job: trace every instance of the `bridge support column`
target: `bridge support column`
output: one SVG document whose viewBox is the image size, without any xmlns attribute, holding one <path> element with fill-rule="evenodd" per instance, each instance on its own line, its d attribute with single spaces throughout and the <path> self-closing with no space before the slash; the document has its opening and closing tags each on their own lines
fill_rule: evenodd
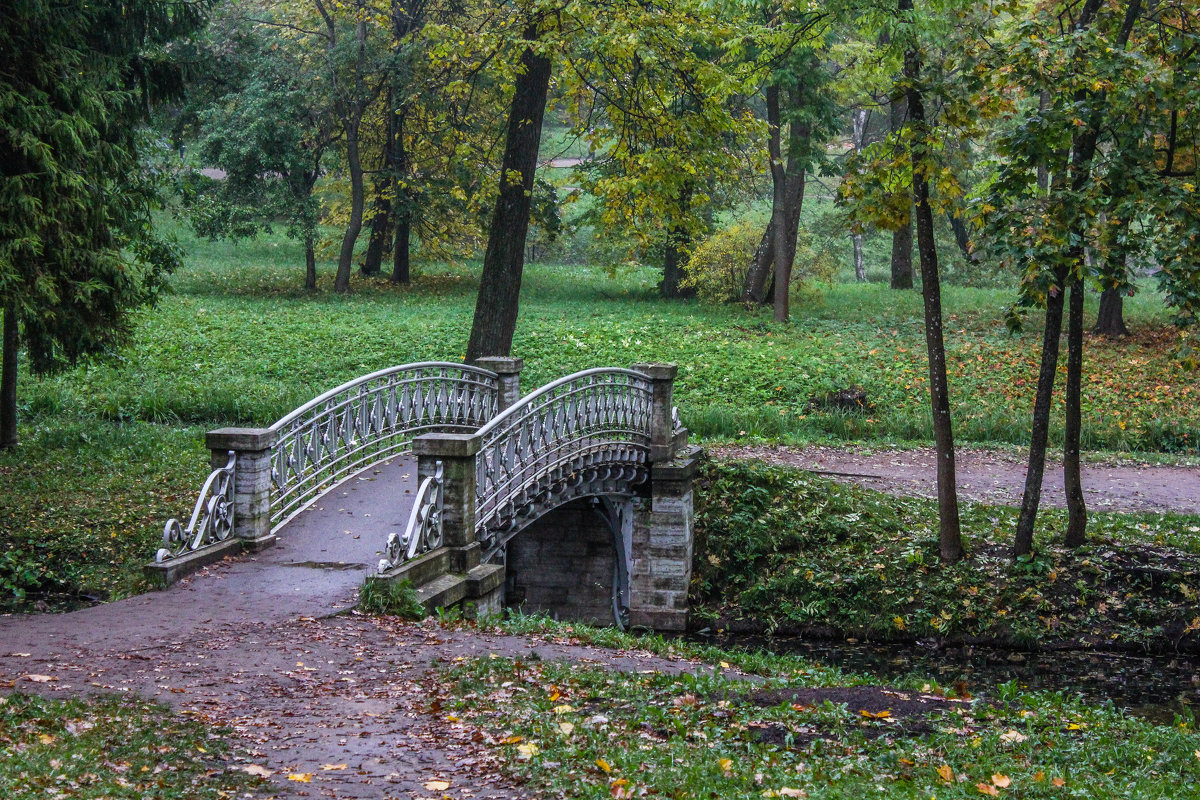
<svg viewBox="0 0 1200 800">
<path fill-rule="evenodd" d="M 650 377 L 652 384 L 651 441 L 649 460 L 653 463 L 667 462 L 675 457 L 675 444 L 673 412 L 673 385 L 678 369 L 674 364 L 637 363 L 632 365 L 632 369 Z"/>
<path fill-rule="evenodd" d="M 650 480 L 650 497 L 640 499 L 634 516 L 630 584 L 629 623 L 634 626 L 643 626 L 662 631 L 683 631 L 687 627 L 688 597 L 693 555 L 693 501 L 692 484 L 701 451 L 697 446 L 684 449 L 671 460 L 652 464 Z"/>
<path fill-rule="evenodd" d="M 270 499 L 271 479 L 271 449 L 277 437 L 277 433 L 268 429 L 246 428 L 223 428 L 206 433 L 206 446 L 211 450 L 213 469 L 226 466 L 229 450 L 236 453 L 234 480 L 234 535 L 241 543 L 243 548 L 253 551 L 264 549 L 274 544 L 276 538 L 272 532 Z"/>
<path fill-rule="evenodd" d="M 522 396 L 520 386 L 520 374 L 523 368 L 523 359 L 519 358 L 494 356 L 476 358 L 473 365 L 492 371 L 498 375 L 498 412 L 502 412 L 517 402 Z"/>
<path fill-rule="evenodd" d="M 424 586 L 418 586 L 418 595 L 430 610 L 437 607 L 448 607 L 463 601 L 473 604 L 476 613 L 498 613 L 502 607 L 504 586 L 504 565 L 481 564 L 481 546 L 475 535 L 476 506 L 476 457 L 480 448 L 480 438 L 472 434 L 435 434 L 418 436 L 413 442 L 413 451 L 418 460 L 418 481 L 435 474 L 438 462 L 442 465 L 442 519 L 443 550 L 434 552 L 445 558 L 449 573 L 435 579 Z"/>
</svg>

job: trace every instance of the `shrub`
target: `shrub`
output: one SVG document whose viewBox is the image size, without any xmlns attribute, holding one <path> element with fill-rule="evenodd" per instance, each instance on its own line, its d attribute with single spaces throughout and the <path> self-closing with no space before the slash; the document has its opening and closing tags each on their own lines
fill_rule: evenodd
<svg viewBox="0 0 1200 800">
<path fill-rule="evenodd" d="M 722 302 L 735 302 L 739 300 L 747 273 L 756 253 L 765 226 L 762 221 L 749 217 L 744 217 L 716 232 L 695 248 L 684 268 L 685 277 L 682 286 L 694 289 L 701 298 Z"/>
</svg>

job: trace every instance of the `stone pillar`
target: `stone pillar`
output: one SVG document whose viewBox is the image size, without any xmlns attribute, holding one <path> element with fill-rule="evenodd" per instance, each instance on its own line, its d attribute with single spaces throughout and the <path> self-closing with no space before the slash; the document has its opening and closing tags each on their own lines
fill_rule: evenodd
<svg viewBox="0 0 1200 800">
<path fill-rule="evenodd" d="M 677 373 L 677 366 L 673 364 L 661 364 L 635 363 L 631 368 L 646 375 L 651 379 L 653 387 L 652 404 L 650 461 L 654 463 L 671 461 L 675 454 L 674 442 L 673 403 L 673 382 Z"/>
<path fill-rule="evenodd" d="M 630 624 L 662 631 L 681 631 L 687 628 L 688 598 L 693 552 L 693 504 L 692 485 L 700 451 L 698 447 L 688 447 L 671 460 L 652 464 L 650 480 L 650 498 L 639 500 L 640 506 L 635 513 L 630 571 Z"/>
<path fill-rule="evenodd" d="M 520 374 L 523 368 L 523 359 L 519 358 L 491 356 L 477 358 L 474 362 L 475 366 L 495 372 L 498 376 L 499 389 L 498 398 L 498 412 L 502 412 L 517 402 L 522 396 L 520 386 Z"/>
<path fill-rule="evenodd" d="M 466 572 L 480 563 L 480 547 L 475 536 L 476 484 L 476 456 L 480 449 L 481 439 L 473 434 L 432 433 L 416 437 L 413 441 L 413 452 L 418 461 L 418 482 L 434 474 L 437 462 L 441 460 L 443 467 L 443 510 L 442 514 L 443 536 L 445 546 L 452 549 L 451 570 L 455 572 Z"/>
<path fill-rule="evenodd" d="M 206 433 L 206 446 L 211 450 L 213 469 L 227 465 L 229 450 L 236 453 L 234 484 L 234 535 L 241 541 L 243 548 L 255 551 L 271 546 L 276 540 L 272 532 L 270 499 L 271 481 L 271 449 L 277 438 L 277 433 L 268 429 L 248 428 L 223 428 Z"/>
</svg>

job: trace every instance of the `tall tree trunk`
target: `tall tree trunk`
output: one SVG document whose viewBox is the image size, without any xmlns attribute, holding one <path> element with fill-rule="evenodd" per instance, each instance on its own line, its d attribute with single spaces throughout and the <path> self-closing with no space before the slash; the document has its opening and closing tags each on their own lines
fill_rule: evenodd
<svg viewBox="0 0 1200 800">
<path fill-rule="evenodd" d="M 1072 282 L 1070 290 L 1068 320 L 1068 356 L 1065 404 L 1064 483 L 1068 512 L 1068 525 L 1064 543 L 1069 547 L 1078 547 L 1083 545 L 1086 535 L 1087 517 L 1086 503 L 1082 488 L 1080 468 L 1081 400 L 1083 348 L 1084 300 L 1084 286 L 1082 278 Z"/>
<path fill-rule="evenodd" d="M 932 411 L 936 454 L 939 513 L 939 550 L 941 561 L 949 563 L 961 559 L 964 553 L 956 488 L 955 453 L 952 430 L 945 353 L 938 263 L 932 211 L 926 174 L 928 169 L 925 113 L 920 86 L 922 67 L 919 50 L 911 44 L 904 53 L 904 73 L 909 116 L 916 130 L 911 151 L 915 220 L 921 270 Z M 898 0 L 900 12 L 913 11 L 913 0 Z"/>
<path fill-rule="evenodd" d="M 1014 558 L 1032 553 L 1034 528 L 1040 500 L 1053 385 L 1057 368 L 1065 293 L 1069 282 L 1082 281 L 1084 246 L 1080 244 L 1069 247 L 1067 255 L 1068 267 L 1058 270 L 1055 279 L 1057 291 L 1053 291 L 1047 301 L 1046 326 L 1032 426 L 1031 446 L 1024 494 L 1014 539 Z M 1102 92 L 1094 104 L 1087 124 L 1073 136 L 1070 157 L 1070 188 L 1073 193 L 1082 194 L 1091 178 L 1091 168 L 1103 122 L 1105 101 Z M 1130 0 L 1118 39 L 1118 46 L 1124 48 L 1139 13 L 1141 0 Z M 1083 31 L 1089 28 L 1102 5 L 1102 0 L 1085 0 L 1076 22 L 1076 30 Z M 1073 98 L 1081 107 L 1088 99 L 1086 90 L 1080 90 Z M 1080 358 L 1082 358 L 1082 337 L 1080 333 Z M 1080 274 L 1073 277 L 1070 270 L 1078 270 Z"/>
<path fill-rule="evenodd" d="M 364 178 L 359 149 L 359 121 L 355 120 L 352 124 L 347 125 L 346 132 L 347 161 L 351 179 L 351 210 L 350 219 L 343 237 L 334 284 L 334 290 L 339 293 L 348 293 L 355 246 L 362 227 L 365 197 L 364 188 Z"/>
<path fill-rule="evenodd" d="M 914 285 L 913 274 L 913 261 L 912 257 L 913 241 L 912 222 L 910 218 L 905 224 L 893 232 L 892 239 L 891 270 L 890 283 L 891 289 L 912 289 Z"/>
<path fill-rule="evenodd" d="M 312 232 L 305 234 L 305 243 L 304 241 L 306 266 L 305 289 L 311 290 L 315 290 L 317 285 L 317 280 L 315 258 L 315 244 Z"/>
<path fill-rule="evenodd" d="M 397 202 L 395 228 L 395 236 L 393 244 L 393 265 L 391 279 L 394 283 L 398 283 L 406 286 L 411 285 L 411 270 L 410 259 L 411 237 L 411 222 L 412 216 L 411 201 L 407 196 L 406 190 L 402 190 L 398 193 Z"/>
<path fill-rule="evenodd" d="M 855 278 L 856 282 L 866 282 L 866 277 L 863 252 L 863 242 L 864 236 L 860 233 L 856 233 L 851 235 Z"/>
<path fill-rule="evenodd" d="M 369 232 L 368 245 L 360 271 L 363 276 L 375 276 L 381 273 L 383 256 L 392 238 L 392 227 L 393 221 L 392 204 L 387 195 L 386 185 L 391 181 L 383 179 L 377 190 Z"/>
<path fill-rule="evenodd" d="M 1064 302 L 1063 278 L 1059 277 L 1058 286 L 1047 299 L 1041 363 L 1033 413 L 1030 450 L 1021 509 L 1018 519 L 1014 547 L 1014 557 L 1030 554 L 1033 549 L 1033 532 L 1041 494 L 1052 397 L 1059 352 Z"/>
<path fill-rule="evenodd" d="M 14 447 L 18 444 L 17 395 L 18 355 L 19 341 L 17 316 L 13 307 L 9 306 L 3 310 L 3 333 L 2 362 L 0 362 L 0 450 Z"/>
<path fill-rule="evenodd" d="M 953 213 L 948 213 L 947 216 L 957 245 L 964 258 L 972 262 L 976 260 L 975 254 L 971 253 L 969 235 L 965 223 L 961 218 Z"/>
<path fill-rule="evenodd" d="M 853 114 L 853 125 L 852 142 L 855 152 L 859 152 L 864 148 L 868 116 L 868 112 L 864 109 L 856 109 Z M 855 278 L 857 282 L 866 282 L 866 276 L 863 255 L 863 233 L 853 233 L 852 238 L 852 243 Z"/>
<path fill-rule="evenodd" d="M 669 240 L 664 249 L 663 272 L 663 279 L 659 286 L 661 296 L 665 298 L 678 298 L 684 296 L 685 292 L 680 285 L 683 278 L 682 260 L 683 256 L 681 242 L 678 231 L 672 231 Z"/>
<path fill-rule="evenodd" d="M 395 189 L 395 199 L 393 204 L 395 232 L 393 244 L 393 263 L 391 281 L 407 286 L 411 284 L 411 234 L 413 215 L 413 200 L 409 189 L 406 185 L 410 169 L 409 154 L 404 141 L 406 119 L 403 114 L 397 114 L 394 122 L 390 156 Z"/>
<path fill-rule="evenodd" d="M 475 313 L 466 356 L 468 362 L 483 356 L 510 356 L 517 318 L 519 296 L 539 145 L 551 74 L 550 59 L 527 47 L 521 57 L 522 70 L 517 76 L 508 120 L 505 148 L 502 163 L 500 188 L 491 223 Z M 524 34 L 526 41 L 535 41 L 538 35 L 537 25 L 529 25 Z"/>
<path fill-rule="evenodd" d="M 774 268 L 774 222 L 772 216 L 761 239 L 750 268 L 747 273 L 740 300 L 744 303 L 757 305 L 766 303 L 769 296 L 768 291 L 768 282 Z"/>
<path fill-rule="evenodd" d="M 910 202 L 909 215 L 903 225 L 893 232 L 890 268 L 890 288 L 895 289 L 913 289 L 913 234 Z M 891 99 L 889 106 L 889 126 L 893 133 L 901 131 L 907 116 L 907 99 L 902 93 Z M 887 39 L 886 34 L 880 38 Z"/>
<path fill-rule="evenodd" d="M 1123 301 L 1124 297 L 1120 289 L 1108 287 L 1102 290 L 1097 320 L 1092 330 L 1094 334 L 1115 338 L 1128 336 L 1130 332 L 1123 318 Z"/>
</svg>

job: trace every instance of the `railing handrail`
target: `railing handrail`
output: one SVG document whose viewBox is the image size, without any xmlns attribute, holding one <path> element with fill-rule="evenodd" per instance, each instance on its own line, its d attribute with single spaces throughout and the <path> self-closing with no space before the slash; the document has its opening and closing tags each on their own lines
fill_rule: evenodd
<svg viewBox="0 0 1200 800">
<path fill-rule="evenodd" d="M 487 378 L 497 379 L 498 375 L 492 371 L 472 365 L 459 362 L 431 361 L 410 363 L 386 368 L 355 378 L 321 394 L 287 414 L 267 428 L 272 431 L 278 431 L 291 422 L 312 410 L 320 407 L 331 399 L 359 385 L 397 373 L 429 368 L 452 368 L 475 373 Z"/>
<path fill-rule="evenodd" d="M 477 431 L 476 436 L 482 441 L 512 418 L 523 413 L 540 398 L 571 382 L 594 375 L 624 375 L 650 381 L 649 377 L 643 373 L 631 369 L 614 367 L 602 367 L 584 370 L 571 374 L 547 384 L 535 391 L 522 397 L 514 404 L 497 415 Z"/>
</svg>

